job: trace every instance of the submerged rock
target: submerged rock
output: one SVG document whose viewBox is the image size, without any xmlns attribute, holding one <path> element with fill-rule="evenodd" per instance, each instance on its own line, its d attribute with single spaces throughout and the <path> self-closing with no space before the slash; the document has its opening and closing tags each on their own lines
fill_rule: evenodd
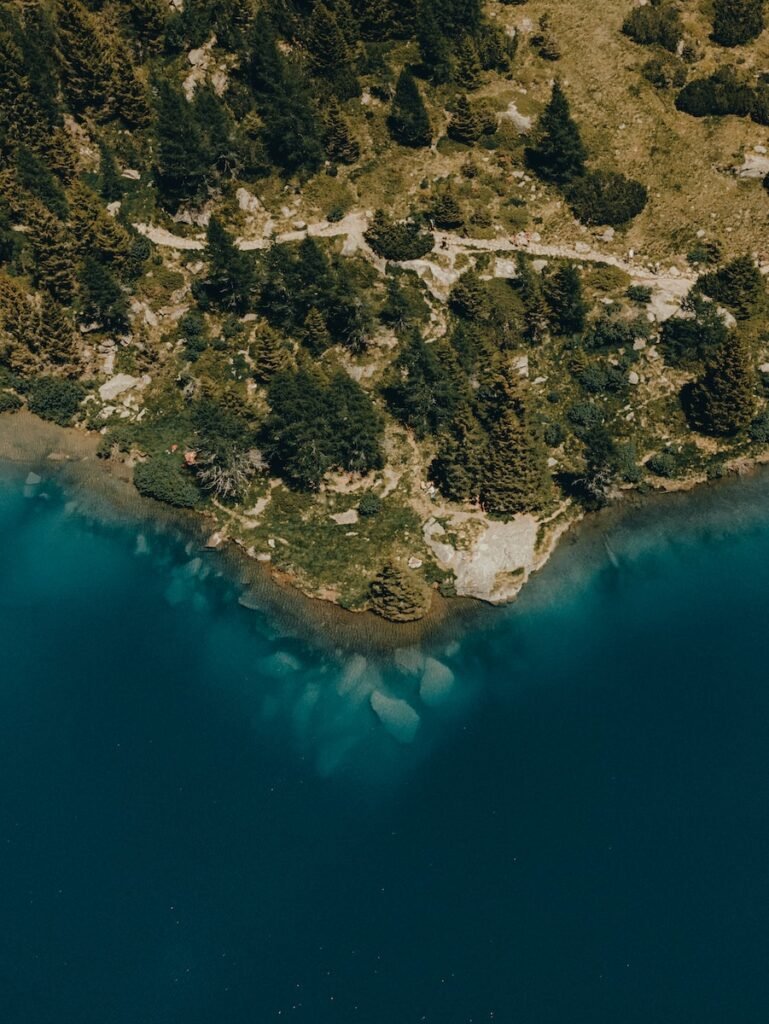
<svg viewBox="0 0 769 1024">
<path fill-rule="evenodd" d="M 398 648 L 394 653 L 394 662 L 397 669 L 407 675 L 418 675 L 424 670 L 425 664 L 425 655 L 417 648 Z"/>
<path fill-rule="evenodd" d="M 387 696 L 379 690 L 371 692 L 370 699 L 371 707 L 385 728 L 398 742 L 406 744 L 413 741 L 420 724 L 420 718 L 417 712 L 404 700 Z"/>
<path fill-rule="evenodd" d="M 420 685 L 420 697 L 425 704 L 432 706 L 442 703 L 450 694 L 454 687 L 455 677 L 451 669 L 446 665 L 434 658 L 428 657 L 426 661 L 425 668 Z"/>
</svg>

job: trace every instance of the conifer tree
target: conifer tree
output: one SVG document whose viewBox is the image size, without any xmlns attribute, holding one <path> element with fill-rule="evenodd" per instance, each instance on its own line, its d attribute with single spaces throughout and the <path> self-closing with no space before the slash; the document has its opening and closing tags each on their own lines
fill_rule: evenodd
<svg viewBox="0 0 769 1024">
<path fill-rule="evenodd" d="M 309 24 L 307 40 L 310 66 L 313 74 L 327 82 L 334 93 L 344 101 L 360 94 L 360 84 L 354 69 L 350 49 L 333 13 L 320 1 L 314 6 Z"/>
<path fill-rule="evenodd" d="M 121 331 L 128 328 L 128 303 L 117 279 L 110 269 L 95 256 L 90 254 L 85 257 L 80 270 L 79 277 L 82 293 L 82 312 L 84 317 L 94 320 L 105 327 Z"/>
<path fill-rule="evenodd" d="M 435 83 L 443 83 L 450 80 L 452 73 L 452 57 L 451 46 L 439 23 L 433 0 L 418 0 L 416 22 L 416 31 L 423 63 Z"/>
<path fill-rule="evenodd" d="M 128 126 L 135 128 L 145 126 L 150 120 L 149 109 L 144 87 L 137 76 L 128 49 L 119 37 L 111 40 L 110 45 L 105 51 L 105 59 L 109 77 L 109 104 Z"/>
<path fill-rule="evenodd" d="M 568 182 L 584 173 L 587 154 L 578 126 L 571 116 L 568 101 L 558 80 L 553 87 L 551 98 L 538 121 L 535 145 L 526 150 L 527 161 L 539 176 L 545 180 L 561 184 Z"/>
<path fill-rule="evenodd" d="M 756 404 L 756 378 L 754 366 L 746 340 L 740 332 L 732 332 L 724 343 L 714 354 L 703 376 L 694 386 L 691 406 L 696 425 L 704 431 L 717 435 L 729 435 L 745 428 L 754 416 Z"/>
<path fill-rule="evenodd" d="M 430 145 L 432 141 L 432 131 L 429 118 L 419 89 L 413 76 L 404 68 L 399 77 L 388 120 L 388 127 L 393 138 L 402 145 L 416 148 Z"/>
<path fill-rule="evenodd" d="M 452 115 L 447 129 L 449 137 L 458 142 L 471 145 L 481 137 L 482 131 L 482 125 L 479 117 L 472 107 L 466 95 L 461 95 L 457 101 L 455 110 Z"/>
<path fill-rule="evenodd" d="M 375 613 L 391 621 L 400 622 L 414 621 L 423 618 L 429 608 L 430 600 L 429 593 L 413 574 L 409 575 L 403 570 L 388 562 L 371 583 L 369 589 L 371 608 Z"/>
<path fill-rule="evenodd" d="M 253 362 L 253 374 L 256 381 L 261 384 L 267 384 L 277 373 L 286 368 L 288 361 L 288 353 L 280 334 L 265 323 L 256 329 L 252 342 L 249 347 L 249 353 Z"/>
<path fill-rule="evenodd" d="M 549 312 L 547 303 L 544 296 L 540 275 L 533 269 L 530 258 L 523 252 L 517 254 L 516 261 L 516 268 L 517 272 L 516 283 L 524 307 L 525 317 L 525 336 L 534 344 L 539 344 L 547 337 L 549 325 Z"/>
<path fill-rule="evenodd" d="M 209 168 L 203 135 L 192 108 L 181 91 L 164 78 L 157 83 L 157 132 L 156 175 L 161 197 L 172 210 L 185 201 L 194 201 L 201 198 L 205 190 Z"/>
<path fill-rule="evenodd" d="M 486 446 L 486 439 L 475 416 L 467 403 L 461 403 L 446 431 L 439 437 L 436 456 L 430 466 L 429 476 L 446 498 L 453 501 L 477 501 L 479 492 L 483 454 Z"/>
<path fill-rule="evenodd" d="M 354 164 L 360 157 L 360 145 L 354 136 L 346 119 L 337 101 L 332 98 L 327 107 L 324 117 L 324 144 L 328 158 L 333 162 L 347 164 Z"/>
<path fill-rule="evenodd" d="M 745 255 L 732 260 L 718 270 L 701 276 L 698 280 L 698 286 L 705 294 L 731 308 L 739 319 L 746 319 L 754 314 L 760 302 L 765 296 L 765 284 L 763 276 L 751 256 Z"/>
<path fill-rule="evenodd" d="M 43 353 L 47 360 L 55 364 L 64 366 L 68 365 L 73 366 L 78 363 L 78 358 L 75 329 L 69 314 L 62 305 L 51 299 L 44 304 L 41 317 L 40 342 Z"/>
<path fill-rule="evenodd" d="M 545 294 L 548 307 L 550 323 L 556 334 L 572 334 L 580 332 L 584 329 L 588 307 L 584 298 L 581 278 L 578 270 L 572 263 L 560 267 L 545 280 Z"/>
<path fill-rule="evenodd" d="M 110 74 L 108 56 L 94 16 L 79 0 L 58 0 L 57 7 L 58 34 L 65 91 L 74 109 L 79 113 L 89 108 L 100 109 L 107 103 Z"/>
<path fill-rule="evenodd" d="M 332 342 L 325 317 L 317 307 L 313 305 L 308 312 L 304 322 L 302 341 L 309 351 L 318 356 L 329 347 Z"/>
<path fill-rule="evenodd" d="M 731 47 L 745 44 L 757 38 L 764 30 L 764 0 L 714 0 L 714 12 L 713 39 L 724 46 Z"/>
<path fill-rule="evenodd" d="M 207 239 L 206 256 L 209 264 L 207 276 L 202 286 L 206 299 L 224 309 L 244 313 L 249 307 L 255 285 L 255 269 L 251 256 L 237 248 L 233 238 L 217 217 L 212 217 L 207 228 Z"/>
<path fill-rule="evenodd" d="M 132 238 L 120 222 L 106 212 L 97 195 L 83 181 L 78 179 L 72 185 L 69 191 L 70 215 L 76 247 L 81 256 L 88 254 L 94 255 L 103 261 L 121 267 L 129 258 L 132 247 Z"/>
<path fill-rule="evenodd" d="M 362 0 L 360 7 L 360 25 L 363 38 L 372 41 L 379 41 L 389 38 L 393 30 L 395 14 L 391 0 Z"/>
<path fill-rule="evenodd" d="M 99 145 L 100 158 L 99 169 L 99 188 L 101 196 L 108 202 L 115 202 L 122 198 L 124 188 L 118 165 L 113 152 L 105 142 L 101 141 Z"/>
<path fill-rule="evenodd" d="M 482 75 L 482 68 L 477 49 L 474 42 L 469 36 L 465 35 L 461 40 L 457 49 L 454 77 L 457 83 L 465 90 L 472 91 L 480 86 Z"/>
<path fill-rule="evenodd" d="M 453 191 L 449 188 L 441 192 L 433 204 L 431 214 L 434 222 L 440 229 L 451 229 L 460 227 L 464 222 L 464 218 L 461 207 Z"/>
<path fill-rule="evenodd" d="M 15 171 L 16 179 L 21 188 L 35 196 L 53 213 L 62 220 L 66 220 L 68 213 L 67 199 L 61 186 L 45 162 L 38 156 L 25 146 L 21 146 L 16 150 Z"/>
<path fill-rule="evenodd" d="M 58 301 L 66 304 L 71 297 L 74 284 L 74 271 L 73 248 L 65 226 L 61 221 L 41 204 L 35 204 L 31 209 L 28 216 L 28 235 L 35 263 L 33 278 L 39 287 L 47 291 Z"/>
<path fill-rule="evenodd" d="M 490 514 L 504 518 L 526 511 L 540 509 L 550 497 L 551 485 L 546 462 L 546 448 L 529 421 L 520 381 L 513 367 L 505 367 L 492 385 L 498 402 L 489 430 L 488 441 L 481 462 L 480 501 Z"/>
</svg>

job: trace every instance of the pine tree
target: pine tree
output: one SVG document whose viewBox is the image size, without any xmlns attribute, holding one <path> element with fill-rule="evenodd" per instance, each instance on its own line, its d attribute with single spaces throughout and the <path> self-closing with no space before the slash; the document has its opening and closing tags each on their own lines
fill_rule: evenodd
<svg viewBox="0 0 769 1024">
<path fill-rule="evenodd" d="M 307 40 L 310 66 L 313 74 L 327 82 L 334 93 L 341 99 L 348 99 L 360 95 L 360 85 L 355 72 L 349 47 L 333 13 L 322 3 L 317 3 L 313 10 L 309 24 Z"/>
<path fill-rule="evenodd" d="M 109 77 L 109 103 L 129 127 L 135 128 L 147 125 L 150 119 L 149 108 L 144 87 L 136 74 L 129 52 L 123 41 L 114 37 L 105 51 L 105 59 Z"/>
<path fill-rule="evenodd" d="M 756 406 L 756 377 L 753 361 L 745 338 L 738 332 L 733 332 L 716 352 L 709 363 L 703 376 L 694 386 L 691 406 L 696 425 L 704 431 L 717 435 L 731 435 L 747 427 L 754 415 Z"/>
<path fill-rule="evenodd" d="M 122 197 L 124 189 L 123 181 L 114 154 L 107 144 L 102 141 L 99 143 L 100 159 L 99 167 L 100 195 L 108 202 L 119 201 Z"/>
<path fill-rule="evenodd" d="M 96 257 L 90 254 L 85 257 L 81 267 L 79 277 L 82 293 L 82 312 L 84 317 L 92 319 L 104 327 L 122 331 L 128 328 L 128 305 L 126 297 L 117 279 L 110 269 Z"/>
<path fill-rule="evenodd" d="M 432 141 L 432 132 L 429 118 L 417 84 L 412 75 L 404 68 L 399 77 L 388 120 L 388 127 L 393 138 L 402 145 L 416 148 L 430 145 Z"/>
<path fill-rule="evenodd" d="M 710 297 L 734 310 L 735 315 L 740 319 L 746 319 L 755 313 L 761 301 L 765 296 L 765 284 L 763 276 L 751 257 L 747 255 L 737 257 L 718 270 L 700 277 L 697 282 L 700 290 Z"/>
<path fill-rule="evenodd" d="M 430 601 L 429 593 L 413 574 L 408 574 L 391 563 L 387 563 L 371 583 L 369 589 L 371 608 L 375 613 L 388 620 L 396 622 L 416 621 L 424 617 L 429 607 Z"/>
<path fill-rule="evenodd" d="M 464 216 L 460 205 L 453 191 L 449 188 L 441 192 L 433 204 L 431 212 L 432 218 L 437 227 L 444 229 L 451 229 L 460 227 L 464 222 Z"/>
<path fill-rule="evenodd" d="M 459 143 L 472 144 L 480 139 L 482 132 L 482 126 L 481 121 L 471 105 L 466 95 L 461 95 L 457 101 L 455 110 L 451 117 L 448 128 L 448 136 Z"/>
<path fill-rule="evenodd" d="M 571 116 L 568 102 L 559 81 L 555 81 L 550 100 L 538 121 L 535 146 L 526 150 L 527 161 L 539 176 L 545 180 L 561 184 L 568 182 L 584 173 L 587 154 L 578 126 Z"/>
<path fill-rule="evenodd" d="M 105 262 L 121 268 L 129 258 L 133 243 L 132 237 L 119 221 L 106 212 L 96 193 L 89 188 L 82 180 L 78 179 L 72 185 L 69 191 L 70 217 L 77 250 L 81 256 L 93 255 Z"/>
<path fill-rule="evenodd" d="M 40 339 L 42 351 L 47 360 L 58 365 L 75 365 L 78 361 L 76 336 L 73 323 L 69 314 L 63 306 L 53 300 L 49 300 L 43 307 L 41 318 Z"/>
<path fill-rule="evenodd" d="M 434 0 L 418 0 L 416 23 L 416 32 L 423 63 L 433 81 L 440 84 L 450 80 L 452 73 L 452 56 L 450 44 L 440 25 L 435 9 Z"/>
<path fill-rule="evenodd" d="M 764 30 L 764 0 L 714 0 L 714 14 L 713 39 L 724 46 L 731 47 L 745 44 L 757 38 Z"/>
<path fill-rule="evenodd" d="M 204 138 L 192 108 L 180 90 L 164 78 L 157 83 L 157 127 L 156 175 L 161 199 L 173 210 L 182 202 L 199 200 L 205 191 L 209 169 Z"/>
<path fill-rule="evenodd" d="M 472 91 L 480 86 L 482 75 L 482 68 L 477 49 L 474 42 L 469 36 L 465 35 L 461 40 L 457 49 L 455 70 L 454 77 L 457 83 L 465 90 Z"/>
<path fill-rule="evenodd" d="M 309 351 L 315 355 L 319 355 L 331 345 L 332 341 L 325 318 L 317 307 L 313 305 L 308 312 L 304 322 L 302 341 Z"/>
<path fill-rule="evenodd" d="M 208 260 L 208 274 L 202 285 L 207 300 L 227 310 L 245 313 L 249 307 L 255 285 L 255 270 L 251 255 L 236 248 L 233 237 L 224 227 L 217 217 L 212 217 L 207 228 L 207 241 L 206 256 Z"/>
<path fill-rule="evenodd" d="M 551 485 L 546 462 L 546 450 L 543 443 L 529 422 L 520 380 L 514 367 L 506 367 L 494 382 L 493 389 L 498 398 L 498 406 L 490 426 L 488 441 L 481 463 L 480 501 L 491 515 L 507 518 L 518 513 L 540 509 L 550 497 Z"/>
<path fill-rule="evenodd" d="M 267 384 L 277 373 L 286 368 L 288 361 L 288 353 L 284 343 L 279 333 L 264 323 L 256 329 L 253 339 L 249 347 L 249 351 L 253 364 L 253 374 L 256 381 L 261 384 Z"/>
<path fill-rule="evenodd" d="M 584 329 L 588 306 L 584 298 L 581 277 L 576 267 L 572 263 L 560 267 L 545 280 L 545 293 L 551 326 L 555 333 L 567 335 L 580 332 Z"/>
<path fill-rule="evenodd" d="M 541 278 L 532 267 L 529 257 L 524 253 L 518 253 L 516 259 L 516 268 L 517 272 L 516 283 L 524 308 L 525 318 L 525 334 L 528 340 L 534 344 L 538 344 L 547 338 L 549 326 L 549 313 L 548 306 L 543 293 Z"/>
<path fill-rule="evenodd" d="M 65 225 L 41 204 L 35 204 L 30 210 L 28 218 L 28 235 L 35 263 L 33 276 L 36 284 L 41 288 L 47 291 L 58 301 L 66 304 L 71 297 L 74 284 L 74 272 L 73 249 Z"/>
<path fill-rule="evenodd" d="M 98 30 L 96 19 L 79 0 L 58 0 L 57 7 L 58 34 L 65 91 L 74 109 L 80 113 L 89 108 L 103 109 L 109 98 L 110 71 L 108 58 L 102 38 Z"/>
<path fill-rule="evenodd" d="M 347 164 L 354 164 L 360 158 L 360 145 L 352 133 L 349 125 L 337 101 L 332 98 L 327 107 L 324 117 L 324 144 L 328 158 L 333 162 Z"/>
<path fill-rule="evenodd" d="M 360 5 L 360 25 L 363 38 L 370 41 L 379 41 L 389 38 L 393 30 L 395 13 L 391 0 L 364 0 Z"/>
<path fill-rule="evenodd" d="M 439 437 L 436 456 L 429 468 L 429 477 L 447 499 L 454 501 L 477 501 L 479 492 L 483 454 L 486 444 L 486 439 L 475 416 L 467 403 L 462 402 L 445 433 Z"/>
</svg>

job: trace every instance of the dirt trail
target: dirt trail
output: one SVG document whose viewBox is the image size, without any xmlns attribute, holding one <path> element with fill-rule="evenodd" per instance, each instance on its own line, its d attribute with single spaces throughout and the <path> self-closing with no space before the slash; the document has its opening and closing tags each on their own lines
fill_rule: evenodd
<svg viewBox="0 0 769 1024">
<path fill-rule="evenodd" d="M 490 253 L 498 255 L 491 273 L 498 278 L 515 276 L 514 261 L 503 256 L 523 251 L 536 258 L 565 259 L 586 263 L 603 263 L 616 267 L 628 274 L 632 282 L 652 289 L 651 310 L 659 321 L 673 315 L 696 280 L 695 274 L 672 267 L 666 271 L 658 271 L 594 249 L 582 242 L 573 247 L 541 243 L 524 232 L 504 238 L 484 239 L 470 238 L 448 232 L 435 232 L 435 245 L 432 256 L 402 264 L 414 270 L 437 298 L 444 299 L 462 271 L 456 267 L 457 258 Z M 329 238 L 344 236 L 343 254 L 348 255 L 359 252 L 383 271 L 385 263 L 369 249 L 364 237 L 369 223 L 369 215 L 362 211 L 353 211 L 337 222 L 322 221 L 310 224 L 303 228 L 257 238 L 238 238 L 236 244 L 244 251 L 262 250 L 277 242 L 299 241 L 308 236 Z M 156 245 L 181 250 L 204 250 L 205 240 L 176 236 L 165 229 L 145 224 L 134 224 L 135 228 Z"/>
</svg>

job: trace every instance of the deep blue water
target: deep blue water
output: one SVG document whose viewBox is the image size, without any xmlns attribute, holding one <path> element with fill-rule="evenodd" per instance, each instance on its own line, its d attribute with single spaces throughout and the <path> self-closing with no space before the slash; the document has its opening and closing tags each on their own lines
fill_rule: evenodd
<svg viewBox="0 0 769 1024">
<path fill-rule="evenodd" d="M 77 513 L 49 480 L 26 490 L 7 473 L 0 490 L 0 1016 L 6 1024 L 256 1024 L 292 1020 L 318 1024 L 461 1024 L 493 1020 L 513 1024 L 750 1024 L 769 1020 L 769 482 L 765 477 L 608 524 L 612 562 L 599 534 L 563 548 L 517 606 L 476 619 L 472 630 L 398 657 L 416 673 L 428 654 L 455 673 L 452 689 L 420 699 L 418 675 L 399 670 L 391 657 L 315 650 L 260 613 L 244 610 L 217 559 L 130 523 L 105 526 Z M 370 708 L 371 688 L 409 702 L 421 718 L 411 743 L 398 743 Z"/>
</svg>

